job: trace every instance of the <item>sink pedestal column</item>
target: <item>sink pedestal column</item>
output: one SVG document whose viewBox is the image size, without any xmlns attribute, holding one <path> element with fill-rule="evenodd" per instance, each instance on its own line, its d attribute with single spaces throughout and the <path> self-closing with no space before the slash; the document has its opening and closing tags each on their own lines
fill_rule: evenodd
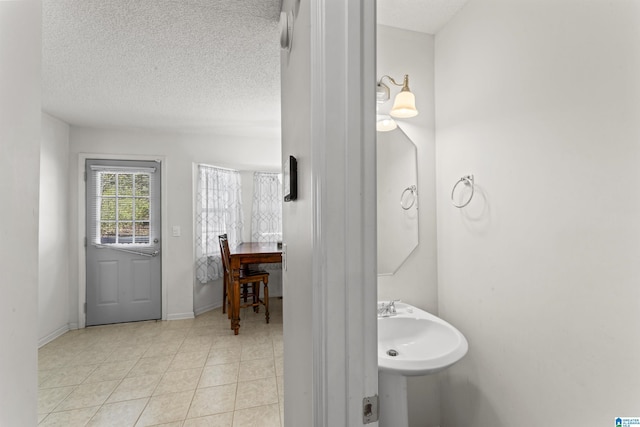
<svg viewBox="0 0 640 427">
<path fill-rule="evenodd" d="M 394 374 L 383 371 L 379 371 L 378 376 L 378 387 L 380 399 L 379 406 L 379 427 L 408 427 L 407 387 L 407 380 L 406 376 L 399 374 Z"/>
</svg>

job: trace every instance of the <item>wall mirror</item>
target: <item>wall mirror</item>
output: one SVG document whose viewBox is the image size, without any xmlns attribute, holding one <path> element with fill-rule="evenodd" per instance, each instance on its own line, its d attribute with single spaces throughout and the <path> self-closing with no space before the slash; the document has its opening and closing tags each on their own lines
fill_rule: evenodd
<svg viewBox="0 0 640 427">
<path fill-rule="evenodd" d="M 391 131 L 377 133 L 377 219 L 378 275 L 391 275 L 395 273 L 418 245 L 419 240 L 417 171 L 417 148 L 407 135 L 399 127 Z"/>
</svg>

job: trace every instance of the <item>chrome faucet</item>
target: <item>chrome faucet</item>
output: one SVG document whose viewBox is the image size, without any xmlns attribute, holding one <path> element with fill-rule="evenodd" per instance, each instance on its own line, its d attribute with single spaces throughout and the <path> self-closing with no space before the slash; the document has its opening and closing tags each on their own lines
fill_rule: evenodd
<svg viewBox="0 0 640 427">
<path fill-rule="evenodd" d="M 392 300 L 387 303 L 386 305 L 383 301 L 383 303 L 381 303 L 381 307 L 378 308 L 378 317 L 388 317 L 396 315 L 397 313 L 395 306 L 395 303 L 401 301 L 399 300 Z"/>
</svg>

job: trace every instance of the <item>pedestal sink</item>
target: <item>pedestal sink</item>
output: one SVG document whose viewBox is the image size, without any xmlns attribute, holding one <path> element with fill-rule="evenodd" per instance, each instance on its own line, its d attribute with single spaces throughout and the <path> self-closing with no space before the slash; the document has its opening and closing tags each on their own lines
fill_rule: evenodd
<svg viewBox="0 0 640 427">
<path fill-rule="evenodd" d="M 405 303 L 395 302 L 396 314 L 378 318 L 378 358 L 380 409 L 379 427 L 408 427 L 407 394 L 407 376 L 429 375 L 443 370 L 460 360 L 468 350 L 467 340 L 455 327 L 434 315 Z"/>
</svg>

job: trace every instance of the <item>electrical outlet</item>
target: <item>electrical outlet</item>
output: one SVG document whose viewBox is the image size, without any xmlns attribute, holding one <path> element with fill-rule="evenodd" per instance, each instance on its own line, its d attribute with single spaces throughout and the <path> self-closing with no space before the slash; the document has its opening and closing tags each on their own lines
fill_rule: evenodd
<svg viewBox="0 0 640 427">
<path fill-rule="evenodd" d="M 172 236 L 175 237 L 180 237 L 181 235 L 181 230 L 180 226 L 173 226 L 172 229 Z"/>
</svg>

